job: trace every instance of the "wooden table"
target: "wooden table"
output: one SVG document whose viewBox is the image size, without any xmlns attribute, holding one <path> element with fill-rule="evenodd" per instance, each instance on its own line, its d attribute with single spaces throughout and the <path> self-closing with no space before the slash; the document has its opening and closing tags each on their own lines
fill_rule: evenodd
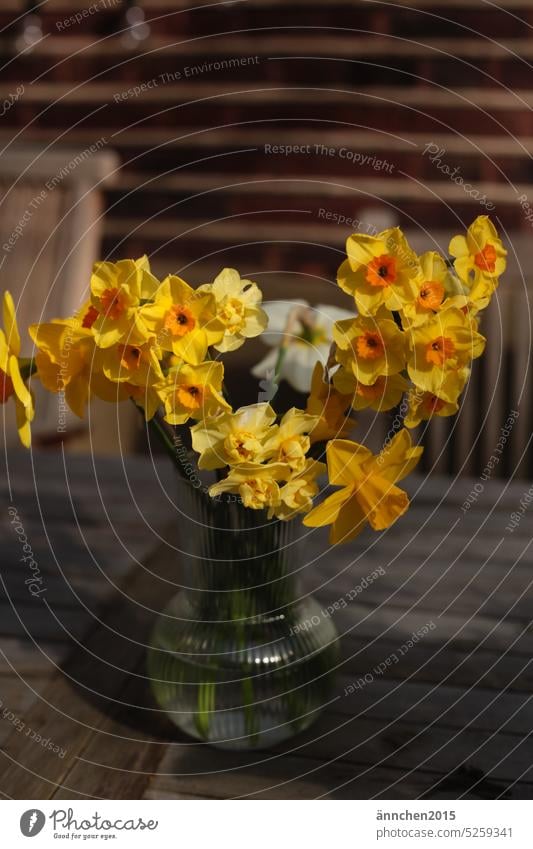
<svg viewBox="0 0 533 849">
<path fill-rule="evenodd" d="M 87 457 L 46 454 L 10 456 L 9 472 L 2 489 L 2 582 L 0 604 L 0 791 L 9 798 L 407 798 L 533 798 L 532 504 L 512 534 L 505 528 L 530 484 L 492 481 L 480 481 L 413 478 L 409 485 L 415 499 L 411 510 L 392 530 L 378 536 L 366 533 L 351 545 L 330 549 L 322 532 L 313 535 L 312 562 L 306 570 L 305 583 L 326 608 L 342 598 L 354 598 L 334 615 L 343 639 L 343 659 L 335 703 L 309 731 L 274 750 L 249 754 L 220 752 L 182 737 L 152 703 L 145 676 L 144 647 L 154 616 L 179 584 L 177 555 L 168 544 L 177 522 L 172 502 L 173 472 L 163 459 L 93 460 Z M 40 576 L 46 591 L 32 597 L 25 581 Z M 380 566 L 383 572 L 364 589 L 364 579 Z M 34 566 L 22 546 L 21 533 L 32 551 Z M 467 511 L 461 506 L 476 488 L 476 497 Z"/>
</svg>

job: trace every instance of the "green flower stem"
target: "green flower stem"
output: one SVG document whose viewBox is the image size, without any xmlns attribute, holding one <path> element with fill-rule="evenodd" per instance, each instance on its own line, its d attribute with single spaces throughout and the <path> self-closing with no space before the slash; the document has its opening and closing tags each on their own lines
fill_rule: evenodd
<svg viewBox="0 0 533 849">
<path fill-rule="evenodd" d="M 256 745 L 259 737 L 259 726 L 258 715 L 254 701 L 254 693 L 253 680 L 249 677 L 242 678 L 242 690 L 244 713 L 245 731 L 251 745 Z"/>
<path fill-rule="evenodd" d="M 285 358 L 287 351 L 288 345 L 283 342 L 279 349 L 274 371 L 274 381 L 276 385 L 279 385 L 279 377 Z"/>
<path fill-rule="evenodd" d="M 211 715 L 215 710 L 216 701 L 215 694 L 216 686 L 214 682 L 207 681 L 201 683 L 198 688 L 198 711 L 195 717 L 195 722 L 198 732 L 203 739 L 208 739 L 209 730 L 211 719 Z"/>
<path fill-rule="evenodd" d="M 180 435 L 173 429 L 164 423 L 159 413 L 156 413 L 152 419 L 147 422 L 148 428 L 164 448 L 181 476 L 184 480 L 188 481 L 189 479 L 176 449 L 184 445 Z M 144 421 L 144 409 L 133 401 Z"/>
</svg>

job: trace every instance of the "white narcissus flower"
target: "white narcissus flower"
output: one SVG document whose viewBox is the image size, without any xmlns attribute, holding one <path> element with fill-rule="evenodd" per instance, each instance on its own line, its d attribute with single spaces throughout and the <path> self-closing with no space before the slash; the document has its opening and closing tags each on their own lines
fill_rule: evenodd
<svg viewBox="0 0 533 849">
<path fill-rule="evenodd" d="M 278 378 L 279 382 L 284 378 L 297 391 L 304 393 L 309 391 L 314 366 L 319 360 L 325 367 L 333 339 L 333 325 L 338 321 L 349 318 L 354 318 L 354 313 L 334 306 L 321 304 L 311 307 L 306 300 L 278 300 L 263 303 L 263 307 L 268 316 L 268 328 L 261 336 L 262 341 L 274 348 L 252 370 L 252 374 L 258 378 L 272 380 L 278 358 L 279 349 L 284 337 L 290 313 L 299 308 L 309 316 L 309 322 L 305 325 L 299 317 L 290 329 L 286 349 Z"/>
</svg>

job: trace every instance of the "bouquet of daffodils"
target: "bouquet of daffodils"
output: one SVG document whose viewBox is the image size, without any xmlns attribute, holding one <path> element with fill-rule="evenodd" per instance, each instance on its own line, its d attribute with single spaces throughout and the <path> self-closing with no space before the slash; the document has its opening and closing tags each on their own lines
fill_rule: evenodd
<svg viewBox="0 0 533 849">
<path fill-rule="evenodd" d="M 408 509 L 409 499 L 397 483 L 414 469 L 423 449 L 413 445 L 409 430 L 430 417 L 454 415 L 470 372 L 471 361 L 482 354 L 486 341 L 478 330 L 480 313 L 488 304 L 506 264 L 506 252 L 491 221 L 484 215 L 449 243 L 450 261 L 433 251 L 417 256 L 398 227 L 376 235 L 354 234 L 347 239 L 347 257 L 338 270 L 338 286 L 353 299 L 356 311 L 331 322 L 332 341 L 312 372 L 305 409 L 276 412 L 273 398 L 234 410 L 224 384 L 224 365 L 220 358 L 267 330 L 268 320 L 258 285 L 225 268 L 214 280 L 195 289 L 173 274 L 160 282 L 151 271 L 148 258 L 95 263 L 90 283 L 90 297 L 76 315 L 29 327 L 36 352 L 33 358 L 22 358 L 13 300 L 7 291 L 4 296 L 4 329 L 0 336 L 1 402 L 14 398 L 20 440 L 29 447 L 34 405 L 30 381 L 38 379 L 49 392 L 61 393 L 71 410 L 81 418 L 92 395 L 113 403 L 132 398 L 174 454 L 176 442 L 167 434 L 170 427 L 189 428 L 199 470 L 216 470 L 216 480 L 209 488 L 210 498 L 231 492 L 247 509 L 266 510 L 270 519 L 288 520 L 302 513 L 305 526 L 331 526 L 330 542 L 348 541 L 369 524 L 375 531 L 387 528 Z M 350 438 L 356 412 L 367 407 L 382 413 L 398 405 L 406 397 L 404 425 L 377 456 Z M 289 361 L 292 341 L 324 345 L 325 340 L 313 324 L 313 311 L 302 302 L 290 314 L 274 358 L 274 386 Z M 326 473 L 335 491 L 315 506 L 319 477 Z"/>
</svg>

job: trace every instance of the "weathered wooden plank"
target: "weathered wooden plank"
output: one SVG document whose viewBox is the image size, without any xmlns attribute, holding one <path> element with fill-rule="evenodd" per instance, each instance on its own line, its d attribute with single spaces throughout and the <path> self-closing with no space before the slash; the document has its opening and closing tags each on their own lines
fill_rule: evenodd
<svg viewBox="0 0 533 849">
<path fill-rule="evenodd" d="M 3 636 L 23 638 L 29 635 L 38 642 L 42 639 L 46 641 L 57 641 L 61 643 L 69 642 L 73 639 L 80 638 L 91 624 L 91 617 L 87 614 L 83 615 L 83 611 L 63 608 L 55 609 L 48 606 L 41 600 L 34 603 L 20 604 L 14 609 L 8 602 L 0 603 L 0 618 Z"/>
<path fill-rule="evenodd" d="M 525 523 L 494 553 L 503 520 L 521 484 L 497 507 L 498 520 L 481 525 L 502 486 L 489 487 L 448 539 L 445 535 L 457 517 L 464 494 L 459 490 L 431 517 L 432 505 L 445 486 L 439 480 L 424 488 L 406 520 L 376 542 L 370 535 L 347 548 L 330 549 L 320 534 L 313 535 L 310 549 L 316 562 L 306 570 L 306 589 L 322 585 L 317 594 L 324 607 L 345 595 L 379 563 L 387 571 L 335 617 L 341 631 L 346 631 L 337 700 L 328 714 L 311 731 L 269 755 L 218 753 L 201 745 L 175 743 L 180 735 L 153 711 L 143 673 L 144 642 L 153 614 L 167 599 L 170 587 L 140 569 L 123 586 L 126 590 L 105 615 L 109 627 L 97 625 L 65 666 L 66 675 L 53 678 L 42 697 L 24 708 L 24 721 L 68 751 L 65 758 L 44 758 L 39 746 L 27 744 L 15 730 L 7 731 L 5 779 L 14 798 L 126 798 L 232 798 L 249 794 L 258 798 L 315 798 L 327 793 L 336 798 L 416 798 L 465 761 L 505 782 L 521 776 L 531 780 L 532 634 L 520 635 L 529 620 L 526 600 L 504 621 L 499 621 L 529 584 L 527 554 L 517 563 L 490 600 L 469 623 L 468 618 L 492 592 L 529 540 Z M 102 520 L 106 511 L 86 504 L 97 489 L 78 485 L 88 471 L 81 461 L 70 475 L 81 526 L 103 563 L 112 555 L 123 566 L 100 571 L 87 559 L 80 570 L 80 531 L 72 523 L 72 508 L 62 514 L 58 465 L 46 460 L 53 484 L 49 491 L 56 500 L 51 510 L 54 546 L 73 563 L 64 576 L 97 600 L 105 599 L 112 581 L 130 569 L 129 556 Z M 146 546 L 145 532 L 124 491 L 124 481 L 112 482 L 120 467 L 111 463 L 102 472 L 104 503 L 115 501 L 116 528 L 134 556 Z M 393 666 L 351 692 L 350 686 L 392 655 L 417 629 L 432 619 L 436 627 Z M 43 572 L 58 595 L 53 609 L 59 617 L 70 612 L 60 591 L 62 578 L 45 554 L 48 544 L 39 523 L 27 524 L 42 550 Z M 48 633 L 42 606 L 20 605 L 26 598 L 9 569 L 4 571 L 11 593 L 33 630 Z M 8 638 L 5 654 L 30 669 L 40 664 L 36 651 Z M 147 565 L 169 580 L 178 577 L 175 553 L 152 556 Z M 138 488 L 150 493 L 150 476 L 139 467 Z M 516 788 L 517 798 L 530 798 L 531 786 L 522 780 Z M 25 508 L 31 517 L 32 491 L 26 477 Z M 16 543 L 7 540 L 13 557 L 20 556 Z M 434 614 L 453 602 L 445 617 Z M 510 645 L 510 655 L 500 655 Z"/>
<path fill-rule="evenodd" d="M 478 565 L 457 563 L 453 567 L 433 564 L 428 568 L 415 559 L 398 563 L 386 574 L 369 585 L 359 596 L 366 606 L 386 604 L 403 610 L 413 608 L 430 612 L 435 616 L 452 611 L 455 616 L 464 615 L 465 620 L 475 614 L 487 619 L 517 621 L 524 629 L 531 621 L 531 600 L 533 596 L 533 574 L 527 570 L 509 570 L 497 564 Z M 358 585 L 358 578 L 344 574 L 321 588 L 317 594 L 323 606 L 331 605 L 343 598 L 349 598 L 349 593 Z M 308 590 L 313 592 L 312 583 Z"/>
<path fill-rule="evenodd" d="M 347 546 L 339 545 L 333 548 L 328 545 L 326 533 L 316 530 L 308 539 L 304 554 L 298 559 L 300 567 L 307 563 L 333 574 L 349 570 L 362 570 L 368 565 L 369 572 L 379 564 L 395 573 L 411 561 L 425 562 L 424 569 L 444 568 L 454 562 L 480 566 L 491 562 L 515 569 L 530 568 L 531 560 L 531 531 L 521 536 L 517 534 L 491 533 L 494 523 L 490 520 L 490 527 L 477 526 L 466 533 L 460 523 L 452 529 L 453 521 L 437 530 L 429 524 L 424 527 L 422 514 L 415 505 L 407 515 L 412 521 L 412 525 L 402 518 L 395 525 L 379 536 L 369 531 L 363 532 L 356 542 Z M 528 530 L 526 522 L 521 527 L 524 532 Z"/>
<path fill-rule="evenodd" d="M 410 610 L 388 602 L 380 607 L 354 602 L 350 606 L 335 613 L 335 620 L 340 635 L 350 634 L 355 638 L 365 639 L 379 637 L 385 637 L 390 640 L 397 640 L 398 648 L 418 630 L 431 623 L 435 625 L 423 638 L 425 643 L 440 646 L 447 642 L 454 647 L 472 649 L 480 645 L 489 650 L 503 651 L 512 647 L 512 654 L 531 656 L 533 645 L 533 635 L 518 621 L 509 619 L 499 620 L 475 614 L 475 612 L 455 615 L 449 612 L 439 617 L 435 612 L 418 608 Z"/>
<path fill-rule="evenodd" d="M 161 759 L 165 746 L 161 744 L 167 738 L 172 749 L 174 740 L 183 739 L 181 734 L 154 714 L 142 717 L 146 697 L 136 684 L 127 688 L 131 694 L 123 697 L 140 708 L 128 708 L 109 719 L 95 733 L 65 781 L 66 787 L 55 794 L 54 798 L 68 798 L 75 794 L 81 797 L 136 798 Z M 389 733 L 387 720 L 376 721 L 365 715 L 354 720 L 333 710 L 305 736 L 313 742 L 306 746 L 299 737 L 279 751 L 296 751 L 299 755 L 327 761 L 359 743 L 359 751 L 343 758 L 360 763 L 375 763 L 379 753 L 385 750 L 392 756 L 396 748 L 423 732 L 424 750 L 420 739 L 413 741 L 410 757 L 401 755 L 392 762 L 397 766 L 415 768 L 419 762 L 415 759 L 422 750 L 427 758 L 456 737 L 448 727 L 433 726 L 426 734 L 426 726 L 407 722 L 393 724 L 397 734 Z M 508 734 L 499 743 L 492 733 L 474 730 L 468 734 L 463 734 L 456 746 L 451 746 L 447 759 L 434 755 L 432 769 L 436 772 L 454 768 L 470 758 L 477 748 L 484 746 L 483 755 L 474 759 L 473 763 L 486 771 L 521 740 Z M 507 759 L 502 768 L 494 774 L 512 780 L 524 770 L 532 753 L 531 742 L 526 740 L 514 757 Z M 224 755 L 212 753 L 213 769 L 218 762 L 223 764 Z M 397 686 L 397 680 L 386 679 L 390 687 Z M 366 743 L 375 734 L 377 742 Z M 384 748 L 381 732 L 389 746 Z M 151 735 L 142 729 L 149 725 Z M 380 661 L 388 656 L 383 652 Z M 354 727 L 358 729 L 354 740 Z"/>
<path fill-rule="evenodd" d="M 390 769 L 378 768 L 368 771 L 363 778 L 359 778 L 360 767 L 340 761 L 329 764 L 322 761 L 288 755 L 282 756 L 270 753 L 237 753 L 233 752 L 215 753 L 206 746 L 170 748 L 161 763 L 159 774 L 150 785 L 151 798 L 159 798 L 159 792 L 172 795 L 184 793 L 217 798 L 314 799 L 326 794 L 333 798 L 371 798 L 378 793 L 387 798 L 387 787 L 395 781 L 395 798 L 415 798 L 429 790 L 437 778 L 429 773 L 416 773 L 406 778 L 404 773 Z"/>
<path fill-rule="evenodd" d="M 76 757 L 82 753 L 91 738 L 103 724 L 108 714 L 112 716 L 119 708 L 121 694 L 130 683 L 132 675 L 144 660 L 145 648 L 154 615 L 151 611 L 160 609 L 169 594 L 169 584 L 176 570 L 174 550 L 168 547 L 153 556 L 125 582 L 120 600 L 105 613 L 100 624 L 87 636 L 64 666 L 64 673 L 51 680 L 40 702 L 28 713 L 28 723 L 42 729 L 42 735 L 50 737 L 67 750 L 67 758 L 43 760 L 34 749 L 27 749 L 19 738 L 11 733 L 2 756 L 6 759 L 2 783 L 10 788 L 10 796 L 14 798 L 48 798 L 59 787 L 68 785 L 66 778 Z M 102 735 L 104 749 L 110 739 L 108 735 Z M 156 579 L 156 573 L 166 577 L 166 583 Z"/>
<path fill-rule="evenodd" d="M 2 709 L 19 712 L 25 710 L 37 697 L 37 693 L 43 688 L 46 678 L 42 675 L 33 675 L 25 679 L 14 676 L 10 678 L 2 678 L 0 682 L 0 698 L 2 702 Z"/>
<path fill-rule="evenodd" d="M 312 799 L 321 797 L 357 799 L 384 798 L 415 799 L 430 793 L 435 784 L 440 780 L 438 774 L 422 771 L 410 772 L 389 767 L 366 767 L 339 761 L 327 762 L 294 756 L 259 753 L 247 754 L 225 752 L 221 756 L 205 746 L 169 749 L 162 762 L 159 775 L 149 787 L 150 798 L 160 798 L 159 794 L 177 798 L 183 793 L 217 798 Z M 516 788 L 517 798 L 531 795 L 531 785 L 525 784 Z"/>
<path fill-rule="evenodd" d="M 497 692 L 480 687 L 473 681 L 470 688 L 405 681 L 400 682 L 377 676 L 369 683 L 355 689 L 357 678 L 341 674 L 338 683 L 339 698 L 334 704 L 334 711 L 347 715 L 371 714 L 377 718 L 389 720 L 399 720 L 422 724 L 435 721 L 450 728 L 463 728 L 468 724 L 474 729 L 520 734 L 529 734 L 531 730 L 531 712 L 533 708 L 533 694 L 502 692 Z"/>
<path fill-rule="evenodd" d="M 371 771 L 376 767 L 428 771 L 445 775 L 466 763 L 499 780 L 510 783 L 520 775 L 524 782 L 533 778 L 532 752 L 533 746 L 530 736 L 523 739 L 519 736 L 460 729 L 454 732 L 445 727 L 381 721 L 366 716 L 355 719 L 329 711 L 308 732 L 275 749 L 273 754 L 258 752 L 248 756 L 253 764 L 269 763 L 277 755 L 310 759 L 312 769 L 320 760 L 326 765 L 336 760 L 355 765 L 359 773 L 366 767 Z M 155 722 L 153 729 L 155 739 L 137 732 L 134 739 L 124 739 L 125 731 L 132 725 L 131 718 L 128 724 L 107 722 L 101 729 L 111 735 L 104 746 L 97 731 L 81 758 L 68 775 L 68 786 L 54 794 L 54 798 L 90 797 L 107 798 L 136 798 L 144 792 L 160 762 L 160 771 L 164 771 L 166 762 L 178 751 L 189 768 L 201 746 L 190 741 L 184 745 L 178 741 L 184 738 L 179 732 L 166 728 L 171 734 L 166 745 L 155 735 L 160 723 Z M 226 753 L 210 750 L 210 772 L 215 773 L 227 770 Z M 157 798 L 157 788 L 168 793 L 165 775 L 162 788 L 160 775 L 155 784 L 150 783 L 150 798 Z M 181 794 L 191 790 L 185 782 Z M 202 787 L 204 797 L 208 791 Z"/>
<path fill-rule="evenodd" d="M 91 579 L 86 575 L 59 575 L 55 571 L 47 574 L 45 584 L 47 601 L 54 607 L 71 607 L 80 608 L 82 602 L 92 609 L 99 606 L 115 591 L 113 585 L 103 580 Z M 15 568 L 9 567 L 2 569 L 2 584 L 0 584 L 0 603 L 10 600 L 17 606 L 19 602 L 26 602 L 31 601 L 31 597 L 26 580 L 32 576 L 19 566 Z"/>
<path fill-rule="evenodd" d="M 144 799 L 163 800 L 193 800 L 197 801 L 212 800 L 216 797 L 200 796 L 194 795 L 181 792 L 182 793 L 173 793 L 172 791 L 156 790 L 158 789 L 152 790 L 151 785 L 149 785 L 142 798 Z"/>
<path fill-rule="evenodd" d="M 137 672 L 139 677 L 130 679 L 121 695 L 124 705 L 117 705 L 110 716 L 104 716 L 101 723 L 94 731 L 83 750 L 72 762 L 61 787 L 53 793 L 53 798 L 61 799 L 94 797 L 99 798 L 141 798 L 146 790 L 150 776 L 155 773 L 168 745 L 167 741 L 172 741 L 176 735 L 183 737 L 158 708 L 151 698 L 143 662 Z"/>
<path fill-rule="evenodd" d="M 26 715 L 30 707 L 39 698 L 39 692 L 44 689 L 46 682 L 45 676 L 39 675 L 22 679 L 16 676 L 9 678 L 3 676 L 0 680 L 0 745 L 13 733 L 17 733 L 27 740 L 27 744 L 31 744 L 32 740 L 28 741 L 27 734 L 34 730 L 38 733 L 38 729 L 32 729 L 26 720 Z"/>
<path fill-rule="evenodd" d="M 55 667 L 65 656 L 66 648 L 56 643 L 50 643 L 39 641 L 38 645 L 34 645 L 26 639 L 19 639 L 3 637 L 0 640 L 0 675 L 13 676 L 15 670 L 21 676 L 41 674 L 53 674 L 57 671 Z"/>
<path fill-rule="evenodd" d="M 498 780 L 509 783 L 521 775 L 521 780 L 531 782 L 533 775 L 533 742 L 531 735 L 525 736 L 481 731 L 469 728 L 452 730 L 438 725 L 429 726 L 412 723 L 378 720 L 370 716 L 348 719 L 331 711 L 321 717 L 317 723 L 304 734 L 276 749 L 276 751 L 328 762 L 338 759 L 363 766 L 379 766 L 429 771 L 447 774 L 466 764 Z"/>
<path fill-rule="evenodd" d="M 517 656 L 511 652 L 504 654 L 477 648 L 470 650 L 450 645 L 435 645 L 422 641 L 400 656 L 398 641 L 383 639 L 363 639 L 346 635 L 341 642 L 342 657 L 351 676 L 361 677 L 377 668 L 387 659 L 396 655 L 398 662 L 388 668 L 385 674 L 386 680 L 402 681 L 410 677 L 412 681 L 468 687 L 474 682 L 485 689 L 533 692 L 533 659 L 526 656 Z"/>
</svg>

